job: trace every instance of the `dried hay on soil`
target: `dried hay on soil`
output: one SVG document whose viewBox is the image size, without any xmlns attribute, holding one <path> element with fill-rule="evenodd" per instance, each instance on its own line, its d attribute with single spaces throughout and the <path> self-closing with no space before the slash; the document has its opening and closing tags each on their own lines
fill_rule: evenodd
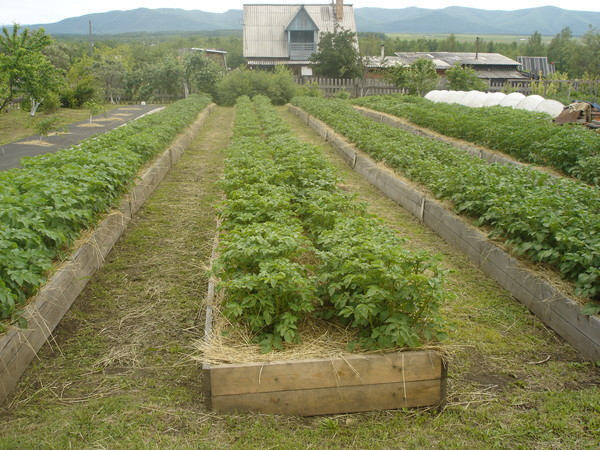
<svg viewBox="0 0 600 450">
<path fill-rule="evenodd" d="M 89 128 L 98 127 L 103 127 L 103 125 L 99 123 L 86 123 L 77 125 L 75 126 L 79 127 L 84 128 L 91 127 Z"/>
<path fill-rule="evenodd" d="M 347 346 L 358 338 L 357 330 L 334 323 L 314 318 L 307 319 L 300 323 L 298 329 L 302 342 L 295 344 L 284 344 L 284 349 L 280 351 L 273 351 L 267 354 L 261 353 L 260 345 L 252 341 L 254 337 L 248 329 L 241 326 L 234 325 L 218 311 L 223 299 L 222 291 L 214 295 L 214 303 L 208 297 L 203 315 L 213 316 L 212 327 L 208 323 L 205 337 L 194 342 L 192 346 L 196 353 L 190 357 L 195 360 L 207 364 L 230 364 L 270 362 L 285 360 L 301 360 L 323 358 L 342 358 L 347 355 L 364 354 L 379 354 L 403 351 L 419 351 L 432 350 L 442 352 L 447 356 L 448 351 L 437 346 L 425 346 L 415 349 L 394 348 L 372 351 L 356 349 L 349 353 Z"/>
<path fill-rule="evenodd" d="M 37 139 L 35 140 L 21 141 L 17 142 L 17 144 L 30 145 L 32 145 L 44 147 L 50 147 L 55 145 L 49 142 Z"/>
</svg>

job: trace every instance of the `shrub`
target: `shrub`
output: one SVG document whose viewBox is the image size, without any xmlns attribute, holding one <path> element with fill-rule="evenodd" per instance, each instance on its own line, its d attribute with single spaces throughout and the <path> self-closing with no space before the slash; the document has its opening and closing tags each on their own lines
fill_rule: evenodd
<svg viewBox="0 0 600 450">
<path fill-rule="evenodd" d="M 217 89 L 216 102 L 225 106 L 230 106 L 234 105 L 238 97 L 245 96 L 252 98 L 258 95 L 264 95 L 270 98 L 274 105 L 282 105 L 290 101 L 297 93 L 298 87 L 294 82 L 290 71 L 286 68 L 282 66 L 277 66 L 274 72 L 258 71 L 251 70 L 241 67 L 233 71 L 228 75 L 218 84 Z"/>
</svg>

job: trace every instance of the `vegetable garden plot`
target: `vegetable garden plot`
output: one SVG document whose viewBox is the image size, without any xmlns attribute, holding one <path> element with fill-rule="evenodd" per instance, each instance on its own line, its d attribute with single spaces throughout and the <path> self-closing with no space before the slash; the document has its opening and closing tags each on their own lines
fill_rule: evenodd
<svg viewBox="0 0 600 450">
<path fill-rule="evenodd" d="M 294 139 L 265 98 L 255 99 L 254 106 L 244 97 L 238 104 L 234 142 L 230 149 L 222 185 L 227 196 L 222 211 L 222 233 L 217 260 L 214 265 L 224 297 L 220 310 L 224 316 L 249 330 L 264 350 L 279 349 L 300 342 L 300 322 L 311 316 L 335 320 L 356 330 L 353 346 L 368 350 L 416 347 L 445 337 L 443 321 L 438 310 L 447 293 L 442 289 L 443 275 L 434 258 L 424 253 L 412 253 L 403 248 L 401 240 L 378 220 L 366 214 L 364 206 L 338 190 L 330 169 L 315 149 Z M 440 356 L 434 352 L 407 352 L 394 355 L 343 357 L 336 360 L 287 362 L 223 367 L 210 365 L 205 368 L 206 391 L 213 407 L 224 411 L 245 410 L 306 415 L 438 404 L 444 399 L 445 368 Z M 412 366 L 398 363 L 404 361 L 427 361 L 427 370 L 411 375 L 412 385 L 407 380 Z M 389 376 L 369 377 L 368 372 L 379 373 L 378 367 L 392 364 Z M 322 402 L 335 397 L 344 400 L 325 407 Z M 310 406 L 300 407 L 299 398 L 311 398 Z M 372 402 L 365 402 L 369 392 L 374 393 Z M 243 390 L 235 380 L 244 378 Z M 293 380 L 290 384 L 282 380 L 289 377 Z"/>
<path fill-rule="evenodd" d="M 506 153 L 524 162 L 550 167 L 595 186 L 600 185 L 600 135 L 580 126 L 559 126 L 551 122 L 550 116 L 542 113 L 534 113 L 500 106 L 477 108 L 470 108 L 462 105 L 437 103 L 421 98 L 402 96 L 373 96 L 355 100 L 355 104 L 404 118 L 419 126 L 431 129 L 442 134 L 467 141 Z"/>
<path fill-rule="evenodd" d="M 177 159 L 202 124 L 206 114 L 197 116 L 209 104 L 210 98 L 202 97 L 173 105 L 157 120 L 152 116 L 140 126 L 136 123 L 83 143 L 73 149 L 32 159 L 25 163 L 26 168 L 9 171 L 2 181 L 19 180 L 20 184 L 7 184 L 22 203 L 18 204 L 15 199 L 3 197 L 4 202 L 10 201 L 13 207 L 4 212 L 10 220 L 4 226 L 3 244 L 7 245 L 0 254 L 0 275 L 12 277 L 2 285 L 18 293 L 19 305 L 9 301 L 3 303 L 5 317 L 17 316 L 27 323 L 27 328 L 10 327 L 0 338 L 0 403 L 4 400 L 36 353 L 102 262 L 133 216 Z M 9 258 L 18 252 L 40 253 L 49 260 L 43 264 L 50 265 L 53 254 L 64 255 L 80 232 L 77 226 L 92 227 L 103 210 L 117 204 L 122 199 L 121 205 L 105 217 L 64 262 L 24 309 L 19 308 L 45 279 L 44 266 L 30 267 Z M 195 125 L 170 146 L 143 174 L 132 188 L 131 183 L 138 169 L 155 154 L 164 149 L 174 136 L 195 118 Z M 16 266 L 22 272 L 40 270 L 36 277 L 24 277 L 28 285 L 18 284 Z M 62 237 L 61 245 L 49 246 L 47 237 Z M 118 172 L 134 159 L 138 165 L 124 172 Z M 21 192 L 23 186 L 30 186 L 31 192 Z M 124 200 L 117 194 L 130 191 Z M 79 214 L 83 214 L 79 222 L 71 220 Z M 147 137 L 154 135 L 158 136 L 149 142 Z M 51 174 L 44 178 L 42 172 Z M 162 131 L 158 124 L 167 129 Z"/>
<path fill-rule="evenodd" d="M 366 156 L 361 155 L 350 145 L 321 122 L 298 110 L 302 118 L 337 147 L 339 153 L 348 164 L 408 210 L 427 224 L 448 241 L 469 255 L 471 259 L 494 278 L 587 357 L 593 360 L 600 359 L 600 321 L 595 317 L 586 317 L 581 314 L 581 308 L 543 280 L 539 279 L 532 273 L 519 266 L 519 262 L 486 240 L 483 234 L 465 225 L 461 221 L 435 202 L 427 201 L 427 196 L 403 182 L 392 173 L 380 168 Z M 382 147 L 372 144 L 376 148 L 393 148 L 392 144 L 381 139 L 380 128 L 374 130 Z M 368 129 L 368 125 L 362 124 L 362 130 Z M 296 99 L 300 102 L 311 99 Z M 347 124 L 350 117 L 344 116 Z M 400 139 L 395 146 L 402 144 Z M 366 119 L 356 113 L 359 118 Z"/>
<path fill-rule="evenodd" d="M 296 98 L 293 103 L 325 122 L 352 142 L 360 149 L 404 174 L 408 178 L 429 188 L 437 198 L 451 201 L 456 211 L 474 218 L 477 225 L 489 225 L 493 227 L 492 236 L 502 236 L 517 255 L 522 255 L 537 263 L 546 263 L 553 267 L 566 279 L 574 282 L 577 295 L 594 300 L 600 293 L 600 193 L 597 189 L 566 179 L 556 179 L 547 174 L 532 169 L 487 163 L 450 146 L 436 142 L 373 121 L 363 116 L 344 102 L 305 98 Z"/>
</svg>

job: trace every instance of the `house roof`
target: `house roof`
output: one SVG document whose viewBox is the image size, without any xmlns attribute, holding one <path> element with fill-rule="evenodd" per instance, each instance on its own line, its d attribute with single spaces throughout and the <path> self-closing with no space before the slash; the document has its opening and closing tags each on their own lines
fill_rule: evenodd
<svg viewBox="0 0 600 450">
<path fill-rule="evenodd" d="M 417 52 L 412 52 L 408 53 L 396 53 L 397 56 L 387 56 L 382 59 L 380 56 L 376 57 L 366 57 L 366 66 L 369 68 L 385 68 L 397 66 L 408 66 L 418 59 L 425 59 L 423 55 L 427 55 L 431 56 L 430 60 L 434 63 L 436 70 L 444 71 L 450 69 L 454 62 L 447 58 L 440 58 L 432 57 L 442 52 L 425 53 Z M 521 79 L 528 78 L 516 69 L 517 62 L 503 64 L 498 62 L 493 63 L 489 61 L 497 61 L 502 59 L 488 58 L 482 63 L 468 63 L 469 59 L 465 58 L 460 60 L 462 64 L 469 65 L 473 65 L 480 78 L 485 79 Z M 486 55 L 497 55 L 510 61 L 510 59 L 498 54 L 483 54 Z M 452 54 L 456 56 L 461 54 Z"/>
<path fill-rule="evenodd" d="M 478 73 L 479 78 L 486 79 L 527 79 L 528 77 L 524 75 L 520 72 L 507 67 L 502 69 L 485 69 L 483 68 L 475 69 Z"/>
<path fill-rule="evenodd" d="M 497 53 L 478 53 L 456 52 L 398 52 L 394 54 L 402 62 L 409 65 L 418 59 L 428 59 L 433 60 L 435 65 L 441 69 L 450 68 L 454 63 L 459 62 L 463 65 L 478 66 L 490 65 L 497 66 L 512 66 L 517 67 L 519 63 L 509 58 Z"/>
<path fill-rule="evenodd" d="M 547 57 L 520 56 L 517 56 L 517 60 L 520 64 L 524 71 L 532 73 L 536 75 L 540 74 L 545 75 L 555 73 L 555 69 L 554 65 L 549 63 Z"/>
<path fill-rule="evenodd" d="M 317 27 L 319 33 L 328 32 L 333 32 L 336 21 L 334 13 L 335 4 L 308 5 L 246 4 L 244 8 L 243 21 L 244 25 L 243 36 L 243 53 L 245 58 L 289 58 L 287 37 L 285 31 L 296 15 L 303 8 Z M 343 19 L 338 22 L 341 27 L 356 32 L 356 24 L 352 5 L 343 5 Z"/>
<path fill-rule="evenodd" d="M 200 51 L 208 53 L 221 54 L 227 54 L 227 51 L 221 50 L 212 49 L 200 48 L 191 48 L 191 50 Z"/>
<path fill-rule="evenodd" d="M 366 57 L 366 66 L 370 68 L 384 68 L 398 66 L 408 66 L 418 59 L 420 59 L 419 57 L 411 58 L 404 56 L 385 56 L 383 59 L 379 56 L 375 57 Z M 435 66 L 436 70 L 445 70 L 450 69 L 451 65 L 439 59 L 435 58 L 426 58 L 431 59 Z"/>
</svg>

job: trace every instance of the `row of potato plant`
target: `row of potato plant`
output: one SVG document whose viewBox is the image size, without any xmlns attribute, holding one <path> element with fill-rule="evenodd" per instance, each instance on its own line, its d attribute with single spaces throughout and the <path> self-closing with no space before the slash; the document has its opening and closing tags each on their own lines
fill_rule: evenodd
<svg viewBox="0 0 600 450">
<path fill-rule="evenodd" d="M 357 329 L 358 339 L 352 344 L 366 348 L 415 347 L 426 341 L 443 339 L 445 335 L 439 307 L 448 294 L 443 289 L 444 275 L 435 258 L 423 252 L 409 252 L 403 247 L 404 240 L 367 212 L 365 204 L 337 188 L 337 179 L 319 149 L 296 139 L 266 97 L 256 97 L 252 102 L 245 96 L 238 100 L 233 142 L 227 152 L 224 178 L 221 184 L 226 196 L 221 212 L 222 230 L 218 257 L 214 265 L 220 288 L 224 290 L 223 314 L 231 320 L 248 326 L 264 352 L 299 341 L 298 325 L 309 316 L 335 320 Z"/>
<path fill-rule="evenodd" d="M 498 106 L 474 108 L 456 104 L 435 103 L 420 97 L 391 95 L 383 96 L 365 97 L 354 102 L 358 105 L 404 118 L 417 125 L 428 128 L 445 135 L 461 139 L 509 154 L 520 161 L 553 168 L 565 174 L 576 178 L 596 187 L 600 185 L 600 135 L 578 124 L 555 125 L 547 114 Z"/>
<path fill-rule="evenodd" d="M 0 320 L 5 324 L 18 318 L 19 307 L 39 289 L 53 263 L 64 256 L 81 231 L 94 225 L 102 213 L 107 212 L 132 183 L 141 167 L 160 151 L 165 149 L 178 133 L 191 123 L 210 102 L 207 96 L 194 96 L 170 106 L 164 110 L 144 117 L 127 125 L 85 141 L 71 148 L 51 154 L 22 159 L 21 168 L 0 172 Z"/>
<path fill-rule="evenodd" d="M 493 226 L 492 236 L 503 236 L 517 255 L 524 255 L 534 262 L 546 263 L 556 268 L 563 277 L 575 283 L 577 295 L 596 300 L 600 294 L 600 192 L 593 187 L 565 178 L 556 178 L 531 168 L 487 163 L 449 145 L 376 122 L 362 115 L 344 101 L 300 97 L 294 99 L 293 103 L 326 123 L 362 150 L 397 170 L 408 178 L 427 186 L 437 198 L 451 200 L 456 211 L 474 217 L 477 225 L 489 225 Z"/>
</svg>

